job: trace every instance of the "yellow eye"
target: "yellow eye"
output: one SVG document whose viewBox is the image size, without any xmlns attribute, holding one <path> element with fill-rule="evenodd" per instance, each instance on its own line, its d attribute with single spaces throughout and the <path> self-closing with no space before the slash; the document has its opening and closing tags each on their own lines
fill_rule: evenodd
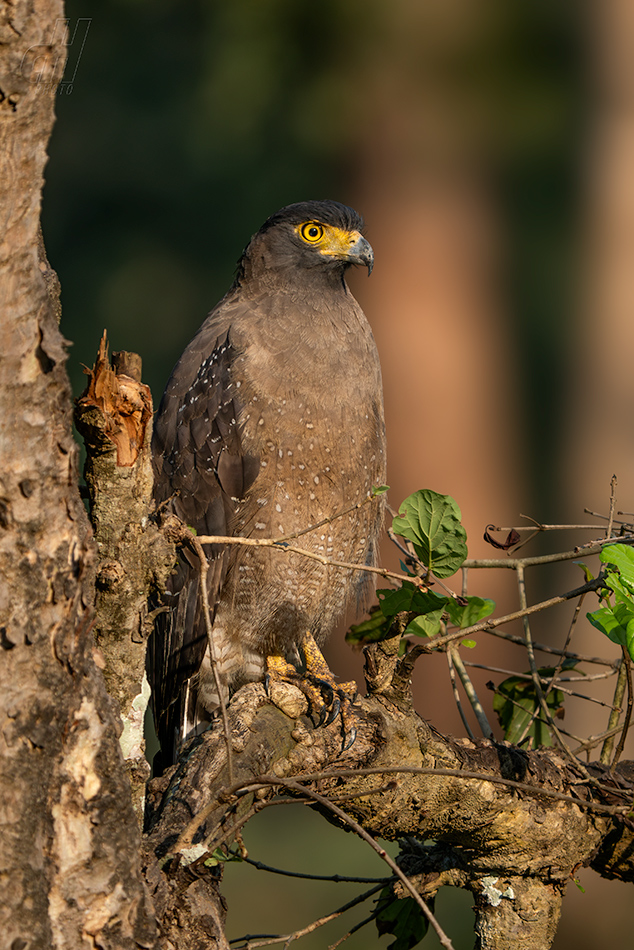
<svg viewBox="0 0 634 950">
<path fill-rule="evenodd" d="M 324 233 L 324 229 L 322 225 L 315 221 L 311 221 L 300 225 L 299 232 L 303 240 L 310 244 L 314 244 L 320 241 Z"/>
</svg>

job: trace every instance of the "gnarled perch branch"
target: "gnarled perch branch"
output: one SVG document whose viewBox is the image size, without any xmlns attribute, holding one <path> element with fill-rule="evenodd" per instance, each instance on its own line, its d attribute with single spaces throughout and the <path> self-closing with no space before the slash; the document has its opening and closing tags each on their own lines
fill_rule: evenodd
<svg viewBox="0 0 634 950">
<path fill-rule="evenodd" d="M 190 860 L 200 867 L 208 851 L 231 840 L 247 819 L 269 801 L 275 785 L 285 778 L 345 801 L 344 811 L 373 835 L 389 839 L 434 839 L 446 857 L 442 873 L 438 869 L 438 849 L 420 847 L 406 867 L 427 898 L 446 882 L 469 888 L 475 895 L 479 947 L 488 950 L 520 946 L 528 950 L 545 950 L 553 940 L 565 888 L 577 866 L 590 864 L 600 873 L 633 881 L 632 824 L 625 816 L 634 795 L 634 763 L 624 763 L 612 776 L 599 766 L 589 769 L 601 786 L 589 785 L 582 772 L 556 752 L 521 752 L 503 743 L 449 739 L 438 734 L 412 710 L 403 662 L 397 658 L 398 637 L 366 648 L 367 697 L 359 700 L 358 738 L 352 747 L 342 754 L 338 723 L 316 729 L 305 716 L 288 715 L 269 700 L 261 684 L 250 684 L 237 693 L 229 708 L 235 782 L 227 788 L 225 743 L 219 724 L 194 742 L 185 758 L 168 774 L 152 783 L 146 842 L 148 853 L 176 868 Z"/>
</svg>

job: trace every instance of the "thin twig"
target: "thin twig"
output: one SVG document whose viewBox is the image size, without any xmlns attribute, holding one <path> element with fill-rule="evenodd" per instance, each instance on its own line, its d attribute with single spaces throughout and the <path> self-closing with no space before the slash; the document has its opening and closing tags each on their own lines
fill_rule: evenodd
<svg viewBox="0 0 634 950">
<path fill-rule="evenodd" d="M 542 712 L 547 721 L 550 730 L 560 748 L 572 762 L 577 764 L 587 781 L 593 784 L 597 781 L 588 773 L 583 764 L 579 761 L 565 741 L 561 732 L 557 726 L 544 696 L 536 663 L 528 617 L 525 617 L 524 622 L 525 637 L 527 641 L 527 652 L 534 686 Z M 523 569 L 519 568 L 518 573 L 518 580 L 520 595 L 520 602 L 522 606 L 526 606 L 526 595 Z M 577 742 L 579 739 L 574 737 Z"/>
<path fill-rule="evenodd" d="M 465 559 L 462 567 L 487 569 L 498 568 L 515 569 L 519 566 L 526 568 L 545 564 L 561 562 L 568 560 L 573 560 L 581 555 L 585 556 L 600 553 L 606 545 L 617 543 L 626 543 L 634 541 L 634 533 L 629 533 L 618 537 L 606 538 L 590 542 L 584 545 L 577 546 L 574 550 L 553 554 L 522 558 Z"/>
<path fill-rule="evenodd" d="M 356 924 L 345 934 L 327 948 L 327 950 L 335 950 L 351 936 L 360 930 L 365 926 L 375 920 L 379 912 L 378 907 L 369 916 Z"/>
<path fill-rule="evenodd" d="M 546 720 L 548 724 L 552 717 L 545 701 L 534 653 L 529 616 L 525 615 L 523 619 L 524 634 L 532 681 L 543 713 L 545 708 Z M 527 606 L 524 567 L 519 565 L 516 570 L 520 607 L 525 610 Z M 517 745 L 521 745 L 529 731 L 537 713 L 536 708 L 530 717 L 517 741 Z"/>
<path fill-rule="evenodd" d="M 199 535 L 198 540 L 203 544 L 221 544 L 254 547 L 265 547 L 277 550 L 284 553 L 294 553 L 316 561 L 326 566 L 339 568 L 343 570 L 352 570 L 361 572 L 374 573 L 386 578 L 391 578 L 401 581 L 415 582 L 416 578 L 414 576 L 392 571 L 385 568 L 333 559 L 315 552 L 288 544 L 284 539 L 254 538 L 238 536 L 223 536 L 217 535 L 207 536 Z"/>
<path fill-rule="evenodd" d="M 448 777 L 487 782 L 512 788 L 537 797 L 543 797 L 614 817 L 624 817 L 631 812 L 632 801 L 624 805 L 606 805 L 589 800 L 584 800 L 553 790 L 542 785 L 536 785 L 502 777 L 493 773 L 486 773 L 467 770 L 409 766 L 391 767 L 369 767 L 310 773 L 298 776 L 296 784 L 307 794 L 307 790 L 298 783 L 331 779 L 356 778 L 362 775 L 387 774 L 409 774 Z M 213 846 L 218 847 L 256 814 L 265 808 L 286 804 L 309 804 L 309 798 L 299 796 L 295 798 L 254 801 L 246 813 L 219 838 L 214 837 L 223 822 L 222 818 L 207 837 L 208 847 L 213 840 Z M 276 776 L 262 775 L 248 785 L 240 783 L 222 790 L 223 797 L 227 798 L 233 795 L 240 795 L 265 789 L 271 785 L 286 784 Z M 194 816 L 187 829 L 183 833 L 172 850 L 175 854 L 187 847 L 196 831 L 210 812 L 218 806 L 216 801 L 212 808 L 207 806 Z M 590 784 L 600 792 L 615 793 L 614 787 L 604 786 L 599 782 L 590 780 Z M 575 758 L 574 763 L 580 771 L 585 772 L 579 760 Z M 620 794 L 626 795 L 625 789 Z M 236 802 L 230 807 L 235 808 Z"/>
<path fill-rule="evenodd" d="M 453 631 L 446 635 L 430 639 L 423 647 L 423 652 L 434 652 L 441 647 L 456 640 L 466 638 L 481 631 L 491 632 L 498 626 L 523 618 L 574 598 L 588 592 L 600 589 L 603 585 L 603 580 L 600 574 L 598 577 L 580 587 L 561 595 L 553 597 L 534 605 L 529 606 L 498 618 L 486 619 L 464 629 Z M 522 637 L 522 641 L 526 646 L 526 640 Z"/>
<path fill-rule="evenodd" d="M 610 499 L 608 520 L 606 530 L 606 538 L 611 537 L 614 518 L 616 499 L 616 492 L 617 478 L 615 474 L 611 477 L 610 488 Z"/>
<path fill-rule="evenodd" d="M 627 648 L 623 646 L 623 657 L 626 670 L 627 688 L 627 693 L 628 697 L 626 711 L 623 726 L 615 754 L 610 767 L 612 771 L 616 766 L 622 753 L 629 728 L 631 719 L 633 703 L 633 692 L 632 679 L 631 660 Z"/>
<path fill-rule="evenodd" d="M 247 936 L 236 938 L 229 942 L 234 943 L 245 941 L 239 950 L 255 950 L 260 947 L 269 946 L 283 942 L 286 949 L 293 941 L 309 934 L 340 916 L 348 910 L 367 900 L 385 886 L 385 881 L 357 896 L 338 909 L 314 921 L 305 927 L 288 934 L 262 939 Z"/>
<path fill-rule="evenodd" d="M 581 752 L 588 752 L 597 745 L 602 742 L 607 738 L 617 735 L 621 731 L 619 726 L 612 729 L 590 737 L 583 742 L 573 750 L 574 754 L 577 755 Z"/>
<path fill-rule="evenodd" d="M 312 790 L 307 789 L 298 782 L 288 779 L 267 776 L 267 784 L 280 785 L 299 792 L 303 795 L 310 797 L 337 816 L 346 824 L 376 852 L 389 867 L 418 905 L 433 928 L 442 946 L 449 950 L 454 950 L 453 944 L 438 922 L 434 915 L 409 879 L 390 856 L 361 825 L 326 797 Z"/>
<path fill-rule="evenodd" d="M 234 818 L 234 824 L 217 837 L 218 833 L 225 820 L 241 799 L 229 806 L 221 818 L 208 834 L 204 842 L 205 847 L 215 849 L 228 843 L 229 839 L 234 838 L 237 832 L 247 824 L 254 816 L 267 808 L 283 805 L 311 805 L 312 801 L 305 797 L 297 796 L 290 798 L 275 798 L 253 801 L 245 813 L 241 814 L 239 818 Z M 176 853 L 182 850 L 176 843 L 172 851 Z M 193 821 L 199 818 L 195 815 Z M 204 854 L 200 860 L 205 860 Z M 203 818 L 197 825 L 202 823 Z"/>
<path fill-rule="evenodd" d="M 547 702 L 547 698 L 563 666 L 564 657 L 560 658 L 550 679 L 542 692 L 541 685 L 544 679 L 538 675 L 530 629 L 527 618 L 524 623 L 527 642 L 527 652 L 530 660 L 532 656 L 531 677 L 534 683 L 539 679 L 539 688 L 536 688 L 540 706 L 545 715 L 549 726 L 557 728 Z M 563 649 L 565 652 L 569 645 L 585 594 L 580 597 L 576 606 Z M 536 708 L 529 719 L 518 742 L 520 745 L 530 729 L 537 713 Z M 525 585 L 523 571 L 521 571 L 520 591 L 523 596 L 520 600 L 522 607 L 526 604 Z M 518 570 L 518 583 L 520 575 Z M 562 692 L 573 692 L 564 690 Z"/>
<path fill-rule="evenodd" d="M 316 561 L 326 566 L 347 570 L 371 573 L 401 581 L 416 582 L 416 576 L 392 571 L 382 567 L 337 560 L 307 549 L 288 544 L 285 538 L 255 538 L 239 536 L 199 535 L 198 539 L 201 544 L 219 544 L 255 547 L 266 547 L 279 550 L 286 553 L 294 553 Z M 521 559 L 466 559 L 462 566 L 468 568 L 498 568 L 517 569 L 518 566 L 529 567 L 550 563 L 563 562 L 584 555 L 599 553 L 605 546 L 616 542 L 625 543 L 634 541 L 634 533 L 617 538 L 605 539 L 580 546 L 572 551 Z M 433 581 L 443 587 L 451 596 L 456 597 L 454 593 L 435 577 Z"/>
<path fill-rule="evenodd" d="M 558 680 L 557 684 L 557 688 L 567 692 L 580 698 L 591 700 L 593 698 L 580 694 L 574 693 L 569 690 L 564 690 L 561 684 L 566 683 L 575 682 L 586 683 L 592 681 L 610 678 L 616 674 L 616 669 L 612 668 L 602 673 L 574 676 L 565 676 Z M 465 666 L 470 668 L 479 669 L 489 672 L 512 676 L 522 679 L 531 679 L 531 673 L 520 673 L 514 670 L 499 667 L 488 664 L 464 660 Z M 609 708 L 612 708 L 612 703 L 607 703 L 597 700 L 592 700 Z M 551 676 L 541 676 L 542 683 L 545 684 L 549 682 Z M 538 650 L 541 648 L 536 644 L 534 644 L 534 649 Z"/>
<path fill-rule="evenodd" d="M 494 773 L 460 769 L 408 766 L 383 766 L 319 771 L 298 776 L 293 780 L 305 794 L 309 793 L 300 783 L 333 779 L 356 778 L 362 775 L 389 774 L 402 774 L 425 775 L 457 778 L 487 782 L 512 788 L 539 797 L 544 797 L 574 805 L 580 808 L 617 817 L 628 815 L 633 805 L 625 788 L 619 792 L 624 796 L 628 795 L 627 803 L 623 805 L 607 805 L 589 800 L 584 800 L 549 788 L 541 784 L 532 784 L 502 777 Z M 224 790 L 227 796 L 255 792 L 273 785 L 287 784 L 277 776 L 262 775 L 248 783 L 235 785 Z M 612 786 L 591 782 L 597 791 L 607 793 L 613 796 L 617 790 Z M 299 799 L 280 799 L 267 802 L 258 802 L 259 806 L 297 803 Z M 582 774 L 586 772 L 581 763 L 575 759 L 573 764 Z M 204 819 L 202 812 L 193 819 L 200 824 Z"/>
<path fill-rule="evenodd" d="M 581 662 L 610 667 L 615 673 L 619 662 L 615 660 L 609 660 L 602 657 L 595 657 L 571 651 L 565 652 L 558 648 L 552 647 L 546 644 L 535 642 L 533 645 L 535 650 L 549 654 L 556 655 L 562 655 L 568 658 Z M 523 637 L 503 631 L 495 629 L 488 631 L 494 636 L 508 641 L 514 644 L 525 647 L 526 643 Z"/>
<path fill-rule="evenodd" d="M 627 804 L 619 805 L 607 805 L 589 800 L 585 800 L 536 784 L 532 784 L 502 777 L 494 773 L 457 769 L 408 766 L 379 766 L 317 772 L 296 776 L 295 780 L 303 794 L 308 795 L 308 791 L 298 783 L 330 779 L 355 778 L 361 775 L 384 774 L 409 774 L 459 778 L 469 780 L 489 782 L 495 785 L 502 785 L 541 797 L 549 798 L 616 817 L 624 816 L 630 813 L 632 802 L 628 799 Z M 247 784 L 234 786 L 226 790 L 228 794 L 247 793 L 265 788 L 272 784 L 286 784 L 286 780 L 281 779 L 277 776 L 262 775 Z M 613 796 L 618 790 L 614 786 L 599 785 L 597 790 Z M 270 805 L 296 802 L 297 798 L 271 801 Z M 583 764 L 575 760 L 573 764 L 581 773 L 585 771 Z M 624 796 L 629 793 L 623 788 L 620 792 Z M 358 796 L 363 797 L 366 793 L 361 791 Z"/>
<path fill-rule="evenodd" d="M 209 567 L 207 558 L 199 538 L 187 532 L 188 536 L 187 540 L 195 550 L 199 560 L 200 568 L 199 586 L 203 609 L 210 659 L 210 664 L 214 678 L 222 720 L 227 754 L 227 767 L 230 785 L 233 783 L 233 764 L 231 732 L 223 688 L 218 669 L 213 633 L 213 625 L 209 603 L 207 581 Z"/>
<path fill-rule="evenodd" d="M 311 798 L 298 796 L 291 798 L 277 798 L 264 801 L 260 800 L 252 803 L 246 813 L 235 819 L 234 823 L 217 838 L 217 833 L 232 809 L 237 803 L 227 809 L 221 818 L 206 836 L 204 844 L 208 848 L 212 847 L 216 848 L 227 843 L 230 838 L 238 836 L 239 830 L 243 827 L 257 814 L 266 808 L 281 805 L 312 805 Z M 207 806 L 194 816 L 188 828 L 192 828 L 191 837 L 210 812 L 216 810 L 217 802 L 211 808 Z M 394 787 L 394 779 L 388 782 L 367 791 L 363 795 L 372 795 Z M 351 794 L 331 797 L 333 801 L 344 802 L 358 799 L 358 794 Z M 173 850 L 179 852 L 186 844 L 181 847 L 179 838 Z M 225 795 L 224 788 L 220 794 Z"/>
<path fill-rule="evenodd" d="M 520 516 L 529 520 L 534 524 L 530 528 L 525 525 L 513 526 L 509 527 L 503 526 L 491 525 L 490 530 L 502 533 L 534 531 L 536 533 L 552 531 L 571 530 L 592 530 L 597 531 L 599 526 L 595 524 L 544 524 L 540 522 L 528 515 L 520 514 Z"/>
<path fill-rule="evenodd" d="M 478 696 L 474 686 L 468 674 L 459 652 L 457 644 L 452 644 L 448 651 L 448 657 L 451 656 L 451 660 L 459 677 L 473 710 L 481 730 L 485 738 L 492 739 L 494 734 Z"/>
<path fill-rule="evenodd" d="M 556 688 L 565 694 L 575 698 L 579 698 L 611 709 L 613 705 L 570 689 L 561 684 L 568 682 L 587 682 L 591 680 L 602 679 L 607 678 L 614 675 L 614 670 L 613 672 L 598 674 L 594 676 L 570 678 L 561 679 L 557 681 Z M 515 671 L 491 666 L 487 664 L 481 664 L 470 661 L 463 661 L 465 666 L 470 668 L 481 669 L 489 672 L 496 673 L 524 680 L 532 680 L 532 674 L 528 673 L 519 673 Z M 551 677 L 543 676 L 539 676 L 542 683 L 546 687 L 551 681 Z"/>
<path fill-rule="evenodd" d="M 461 700 L 456 680 L 456 672 L 453 660 L 454 647 L 450 646 L 446 653 L 447 660 L 451 685 L 455 703 L 464 726 L 468 736 L 472 741 L 476 742 L 476 737 L 471 728 L 465 713 Z"/>
<path fill-rule="evenodd" d="M 368 883 L 386 885 L 392 878 L 390 877 L 381 878 L 373 877 L 358 877 L 341 875 L 337 874 L 333 875 L 320 875 L 297 872 L 280 869 L 247 857 L 241 859 L 246 863 L 260 870 L 284 876 L 303 879 L 316 880 L 335 883 Z"/>
<path fill-rule="evenodd" d="M 387 533 L 390 540 L 405 557 L 421 566 L 422 564 L 417 556 L 413 545 L 410 540 L 402 538 L 396 534 L 392 527 L 387 527 Z"/>
<path fill-rule="evenodd" d="M 494 694 L 504 697 L 505 703 L 509 703 L 517 709 L 524 715 L 526 714 L 526 707 L 520 702 L 513 699 L 498 688 L 493 688 Z M 550 719 L 545 719 L 539 710 L 535 710 L 530 720 L 528 728 L 533 722 L 537 722 L 546 726 L 550 727 Z M 514 746 L 520 747 L 526 740 L 528 730 L 526 728 L 523 733 L 518 739 L 513 742 Z M 583 742 L 582 738 L 561 728 L 560 732 L 579 743 Z M 531 736 L 527 745 L 528 749 L 534 751 L 532 743 L 533 736 Z"/>
<path fill-rule="evenodd" d="M 563 648 L 564 654 L 567 650 L 571 641 L 585 596 L 585 593 L 579 599 L 574 611 Z M 544 692 L 546 699 L 556 682 L 559 687 L 558 678 L 564 663 L 564 656 L 562 655 L 559 659 L 553 672 L 551 679 Z M 566 690 L 562 688 L 563 692 L 572 692 Z"/>
<path fill-rule="evenodd" d="M 608 736 L 601 749 L 599 760 L 603 765 L 608 765 L 612 756 L 615 741 L 614 737 L 619 730 L 618 725 L 619 719 L 622 712 L 622 705 L 626 687 L 626 670 L 624 657 L 622 657 L 618 670 L 618 675 L 612 702 L 612 707 L 608 722 L 607 729 Z"/>
</svg>

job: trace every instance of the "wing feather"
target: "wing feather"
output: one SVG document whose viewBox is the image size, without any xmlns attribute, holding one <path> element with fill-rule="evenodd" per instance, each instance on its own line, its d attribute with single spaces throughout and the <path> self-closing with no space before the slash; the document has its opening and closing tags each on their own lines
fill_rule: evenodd
<svg viewBox="0 0 634 950">
<path fill-rule="evenodd" d="M 169 381 L 157 415 L 152 446 L 155 474 L 155 499 L 200 534 L 227 535 L 236 503 L 253 483 L 259 470 L 259 461 L 243 449 L 239 420 L 240 408 L 231 371 L 238 351 L 230 339 L 230 329 L 213 337 L 213 312 L 178 362 Z M 152 690 L 152 708 L 164 764 L 175 758 L 185 723 L 195 724 L 196 702 L 195 680 L 187 690 L 182 687 L 198 672 L 208 643 L 199 591 L 199 562 L 194 552 L 182 547 L 174 571 L 160 600 L 151 605 L 168 608 L 156 617 L 155 628 L 148 645 L 148 676 Z M 213 618 L 233 551 L 220 544 L 205 546 L 209 561 L 208 596 Z"/>
</svg>

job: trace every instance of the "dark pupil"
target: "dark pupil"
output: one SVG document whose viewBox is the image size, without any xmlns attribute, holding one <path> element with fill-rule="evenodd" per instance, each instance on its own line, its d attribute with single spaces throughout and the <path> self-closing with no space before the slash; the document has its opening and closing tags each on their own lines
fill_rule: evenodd
<svg viewBox="0 0 634 950">
<path fill-rule="evenodd" d="M 319 229 L 314 226 L 310 228 L 309 229 L 308 233 L 310 237 L 317 237 L 319 233 Z"/>
</svg>

